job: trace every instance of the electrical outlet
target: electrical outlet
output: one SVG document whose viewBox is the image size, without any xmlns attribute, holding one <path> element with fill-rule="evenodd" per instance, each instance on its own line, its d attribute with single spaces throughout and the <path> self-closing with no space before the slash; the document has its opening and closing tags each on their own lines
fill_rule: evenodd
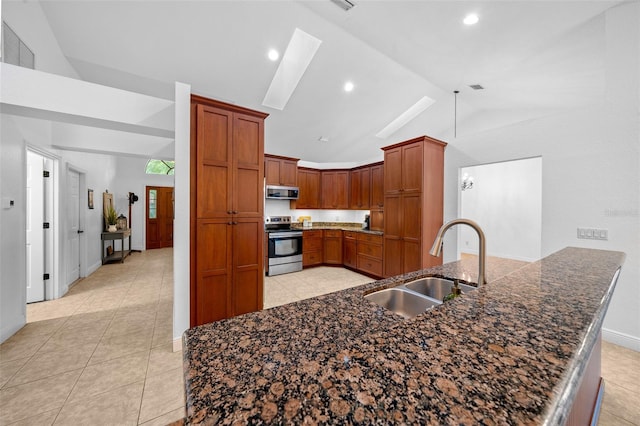
<svg viewBox="0 0 640 426">
<path fill-rule="evenodd" d="M 604 229 L 588 228 L 577 228 L 577 238 L 580 239 L 608 240 L 608 230 Z"/>
</svg>

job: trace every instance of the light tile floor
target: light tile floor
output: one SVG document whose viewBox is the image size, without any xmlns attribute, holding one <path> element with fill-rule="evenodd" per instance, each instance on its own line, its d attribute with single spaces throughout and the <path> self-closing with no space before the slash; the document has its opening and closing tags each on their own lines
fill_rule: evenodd
<svg viewBox="0 0 640 426">
<path fill-rule="evenodd" d="M 124 425 L 129 424 L 164 425 L 185 416 L 185 408 L 181 352 L 172 352 L 173 270 L 172 248 L 134 253 L 122 263 L 104 265 L 90 276 L 77 282 L 62 299 L 27 305 L 27 325 L 0 346 L 0 424 L 51 425 Z"/>
<path fill-rule="evenodd" d="M 135 253 L 122 264 L 105 265 L 89 277 L 80 281 L 62 299 L 27 305 L 28 324 L 0 346 L 0 424 L 31 425 L 71 424 L 76 425 L 164 425 L 185 416 L 181 352 L 172 352 L 172 294 L 173 288 L 172 249 L 163 249 Z M 605 342 L 603 349 L 602 374 L 606 381 L 605 399 L 599 425 L 640 425 L 640 353 Z M 265 278 L 264 305 L 268 308 L 370 282 L 370 278 L 342 268 L 316 267 L 297 273 Z"/>
</svg>

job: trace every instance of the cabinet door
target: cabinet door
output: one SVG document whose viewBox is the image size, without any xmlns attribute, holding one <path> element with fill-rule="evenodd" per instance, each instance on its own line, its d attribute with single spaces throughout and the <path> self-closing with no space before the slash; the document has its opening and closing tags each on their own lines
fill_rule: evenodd
<svg viewBox="0 0 640 426">
<path fill-rule="evenodd" d="M 296 203 L 296 208 L 301 209 L 316 209 L 320 208 L 320 170 L 300 169 L 298 171 L 299 197 Z"/>
<path fill-rule="evenodd" d="M 239 218 L 232 222 L 233 238 L 233 253 L 232 308 L 232 315 L 236 315 L 261 310 L 263 302 L 263 263 L 262 252 L 264 229 L 262 220 L 254 218 Z"/>
<path fill-rule="evenodd" d="M 348 197 L 349 191 L 349 171 L 321 171 L 321 188 L 322 194 L 321 203 L 321 207 L 327 209 L 349 209 L 349 201 Z"/>
<path fill-rule="evenodd" d="M 335 172 L 327 172 L 321 171 L 321 208 L 326 209 L 330 209 L 337 208 L 336 194 L 335 181 Z"/>
<path fill-rule="evenodd" d="M 404 224 L 403 219 L 402 198 L 399 192 L 395 194 L 386 194 L 385 199 L 384 240 L 383 273 L 385 277 L 389 277 L 403 273 L 403 230 Z"/>
<path fill-rule="evenodd" d="M 267 157 L 265 155 L 265 181 L 267 185 L 280 185 L 281 178 L 280 175 L 280 170 L 281 162 L 279 159 Z"/>
<path fill-rule="evenodd" d="M 195 296 L 196 324 L 202 324 L 228 318 L 231 314 L 232 242 L 233 226 L 228 219 L 218 218 L 220 219 L 198 219 L 196 237 L 196 273 Z"/>
<path fill-rule="evenodd" d="M 235 113 L 233 123 L 233 174 L 232 211 L 239 217 L 263 217 L 264 193 L 264 163 L 263 120 L 255 117 Z"/>
<path fill-rule="evenodd" d="M 209 106 L 197 105 L 197 112 L 196 178 L 197 190 L 196 214 L 198 218 L 208 218 L 226 216 L 231 210 L 232 198 L 232 156 L 233 114 L 228 111 Z"/>
<path fill-rule="evenodd" d="M 331 264 L 342 265 L 342 257 L 343 253 L 342 242 L 342 237 L 326 236 L 324 238 L 324 254 L 323 252 L 324 263 Z"/>
<path fill-rule="evenodd" d="M 345 237 L 343 240 L 343 264 L 348 267 L 355 268 L 357 267 L 357 258 L 356 243 L 356 239 L 354 238 Z"/>
<path fill-rule="evenodd" d="M 402 147 L 402 190 L 405 192 L 422 191 L 423 161 L 423 142 L 419 142 L 408 145 Z"/>
<path fill-rule="evenodd" d="M 369 167 L 361 169 L 361 185 L 360 200 L 359 209 L 364 210 L 368 210 L 370 207 L 371 182 L 371 171 Z"/>
<path fill-rule="evenodd" d="M 280 165 L 280 184 L 286 186 L 298 186 L 297 177 L 297 162 L 289 160 L 281 160 Z"/>
<path fill-rule="evenodd" d="M 361 179 L 362 169 L 359 169 L 350 171 L 350 200 L 349 204 L 351 209 L 360 209 L 361 205 L 361 199 L 362 189 L 361 184 L 362 180 Z"/>
<path fill-rule="evenodd" d="M 371 187 L 370 208 L 382 208 L 384 204 L 384 169 L 383 165 L 379 165 L 375 166 L 372 166 L 370 170 L 371 176 Z"/>
<path fill-rule="evenodd" d="M 396 148 L 385 151 L 384 160 L 384 188 L 385 194 L 397 192 L 401 191 L 402 187 L 402 151 L 401 147 Z"/>
</svg>

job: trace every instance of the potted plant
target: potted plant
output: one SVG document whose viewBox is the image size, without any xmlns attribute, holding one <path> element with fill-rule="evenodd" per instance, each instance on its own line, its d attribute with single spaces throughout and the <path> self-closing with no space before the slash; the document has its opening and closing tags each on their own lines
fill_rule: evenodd
<svg viewBox="0 0 640 426">
<path fill-rule="evenodd" d="M 108 225 L 108 232 L 116 232 L 117 228 L 116 225 L 118 216 L 116 210 L 112 207 L 114 206 L 109 206 L 105 215 L 105 219 Z"/>
</svg>

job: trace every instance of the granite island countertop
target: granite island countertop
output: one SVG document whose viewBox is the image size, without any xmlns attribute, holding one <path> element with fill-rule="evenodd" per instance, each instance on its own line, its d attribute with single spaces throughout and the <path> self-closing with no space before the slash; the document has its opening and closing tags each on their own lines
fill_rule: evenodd
<svg viewBox="0 0 640 426">
<path fill-rule="evenodd" d="M 475 280 L 477 264 L 471 261 L 460 261 L 318 297 L 193 328 L 184 332 L 183 341 L 188 424 L 316 423 L 539 424 L 563 420 L 573 400 L 577 376 L 590 353 L 602 323 L 613 290 L 612 279 L 624 260 L 624 253 L 586 249 L 566 248 L 532 264 L 492 258 L 487 261 L 487 285 L 407 321 L 363 298 L 363 294 L 429 275 Z"/>
</svg>

